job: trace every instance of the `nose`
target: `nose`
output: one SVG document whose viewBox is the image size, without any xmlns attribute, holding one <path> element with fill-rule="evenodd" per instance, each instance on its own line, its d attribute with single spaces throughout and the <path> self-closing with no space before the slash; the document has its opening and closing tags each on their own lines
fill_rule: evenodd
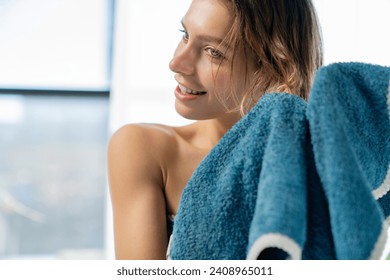
<svg viewBox="0 0 390 280">
<path fill-rule="evenodd" d="M 170 61 L 169 66 L 170 70 L 176 73 L 178 73 L 189 76 L 190 75 L 194 74 L 195 66 L 196 56 L 194 52 L 189 44 L 183 45 L 181 42 L 175 51 L 173 59 Z"/>
</svg>

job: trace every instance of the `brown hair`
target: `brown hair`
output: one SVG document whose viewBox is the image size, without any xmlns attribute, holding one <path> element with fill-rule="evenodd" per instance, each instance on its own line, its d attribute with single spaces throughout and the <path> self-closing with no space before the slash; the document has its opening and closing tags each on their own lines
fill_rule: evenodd
<svg viewBox="0 0 390 280">
<path fill-rule="evenodd" d="M 234 22 L 225 39 L 234 52 L 239 49 L 243 49 L 247 58 L 254 57 L 257 71 L 254 76 L 250 78 L 248 90 L 242 100 L 237 100 L 237 95 L 233 93 L 231 97 L 239 107 L 242 113 L 246 113 L 265 92 L 285 92 L 298 95 L 304 99 L 308 98 L 315 71 L 323 64 L 321 32 L 314 7 L 311 0 L 223 0 L 230 3 L 229 8 L 233 11 Z"/>
</svg>

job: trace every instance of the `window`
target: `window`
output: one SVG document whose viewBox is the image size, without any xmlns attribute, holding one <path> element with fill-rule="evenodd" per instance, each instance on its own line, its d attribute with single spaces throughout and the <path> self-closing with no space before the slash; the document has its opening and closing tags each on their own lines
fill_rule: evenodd
<svg viewBox="0 0 390 280">
<path fill-rule="evenodd" d="M 0 2 L 0 88 L 25 89 L 86 90 L 108 90 L 109 84 L 109 76 L 110 46 L 109 42 L 110 32 L 111 0 L 105 0 L 24 0 L 16 1 L 6 0 Z"/>
<path fill-rule="evenodd" d="M 113 0 L 25 0 L 15 1 L 0 1 L 0 118 L 0 208 L 0 259 L 105 259 L 105 244 L 106 152 L 110 81 L 111 23 L 113 15 Z"/>
<path fill-rule="evenodd" d="M 108 111 L 107 98 L 101 97 L 26 96 L 0 95 L 0 176 L 0 258 L 12 259 L 27 258 L 104 258 L 104 212 L 106 183 L 105 170 L 105 157 Z"/>
</svg>

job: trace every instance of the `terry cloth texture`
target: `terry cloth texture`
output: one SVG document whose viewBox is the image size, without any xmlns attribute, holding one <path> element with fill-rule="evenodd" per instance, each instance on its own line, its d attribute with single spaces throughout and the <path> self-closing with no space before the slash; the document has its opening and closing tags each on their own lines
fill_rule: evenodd
<svg viewBox="0 0 390 280">
<path fill-rule="evenodd" d="M 308 103 L 307 112 L 316 166 L 329 207 L 330 227 L 332 232 L 334 247 L 334 255 L 328 254 L 316 256 L 316 251 L 312 251 L 308 256 L 341 259 L 378 259 L 383 251 L 385 244 L 390 213 L 390 133 L 389 90 L 390 68 L 381 66 L 361 63 L 338 63 L 321 68 L 317 74 Z M 316 215 L 317 209 L 313 202 L 313 207 L 309 209 L 309 214 Z M 321 240 L 317 240 L 316 244 L 320 247 Z M 319 221 L 323 221 L 323 217 L 316 217 Z"/>
<path fill-rule="evenodd" d="M 388 67 L 358 63 L 341 63 L 323 67 L 318 71 L 307 107 L 304 101 L 295 96 L 281 93 L 266 94 L 251 111 L 230 130 L 197 168 L 184 191 L 175 221 L 169 255 L 173 259 L 379 259 L 384 248 L 390 213 L 390 119 L 389 115 L 390 101 L 389 85 L 390 71 Z"/>
<path fill-rule="evenodd" d="M 198 167 L 184 190 L 174 225 L 169 254 L 172 259 L 245 259 L 247 255 L 248 239 L 252 229 L 260 227 L 261 232 L 284 232 L 286 236 L 292 236 L 292 240 L 285 240 L 289 244 L 295 240 L 302 245 L 305 239 L 306 229 L 306 179 L 304 146 L 306 145 L 307 124 L 305 116 L 306 110 L 305 101 L 293 95 L 276 93 L 263 96 L 254 108 L 229 131 L 225 135 Z M 253 220 L 255 210 L 265 213 L 259 220 Z"/>
</svg>

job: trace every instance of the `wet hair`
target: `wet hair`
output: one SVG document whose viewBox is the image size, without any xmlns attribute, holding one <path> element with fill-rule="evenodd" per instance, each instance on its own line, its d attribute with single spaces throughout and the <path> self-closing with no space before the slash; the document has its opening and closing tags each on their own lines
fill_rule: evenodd
<svg viewBox="0 0 390 280">
<path fill-rule="evenodd" d="M 233 71 L 234 54 L 239 50 L 243 50 L 247 59 L 251 59 L 255 66 L 256 71 L 254 75 L 247 78 L 248 89 L 243 98 L 238 100 L 237 94 L 233 92 L 229 99 L 232 99 L 242 113 L 246 113 L 265 92 L 285 92 L 297 95 L 304 99 L 308 98 L 313 79 L 316 71 L 323 63 L 321 32 L 314 6 L 311 0 L 223 0 L 231 10 L 233 15 L 233 23 L 225 39 L 233 52 L 231 70 Z"/>
</svg>

